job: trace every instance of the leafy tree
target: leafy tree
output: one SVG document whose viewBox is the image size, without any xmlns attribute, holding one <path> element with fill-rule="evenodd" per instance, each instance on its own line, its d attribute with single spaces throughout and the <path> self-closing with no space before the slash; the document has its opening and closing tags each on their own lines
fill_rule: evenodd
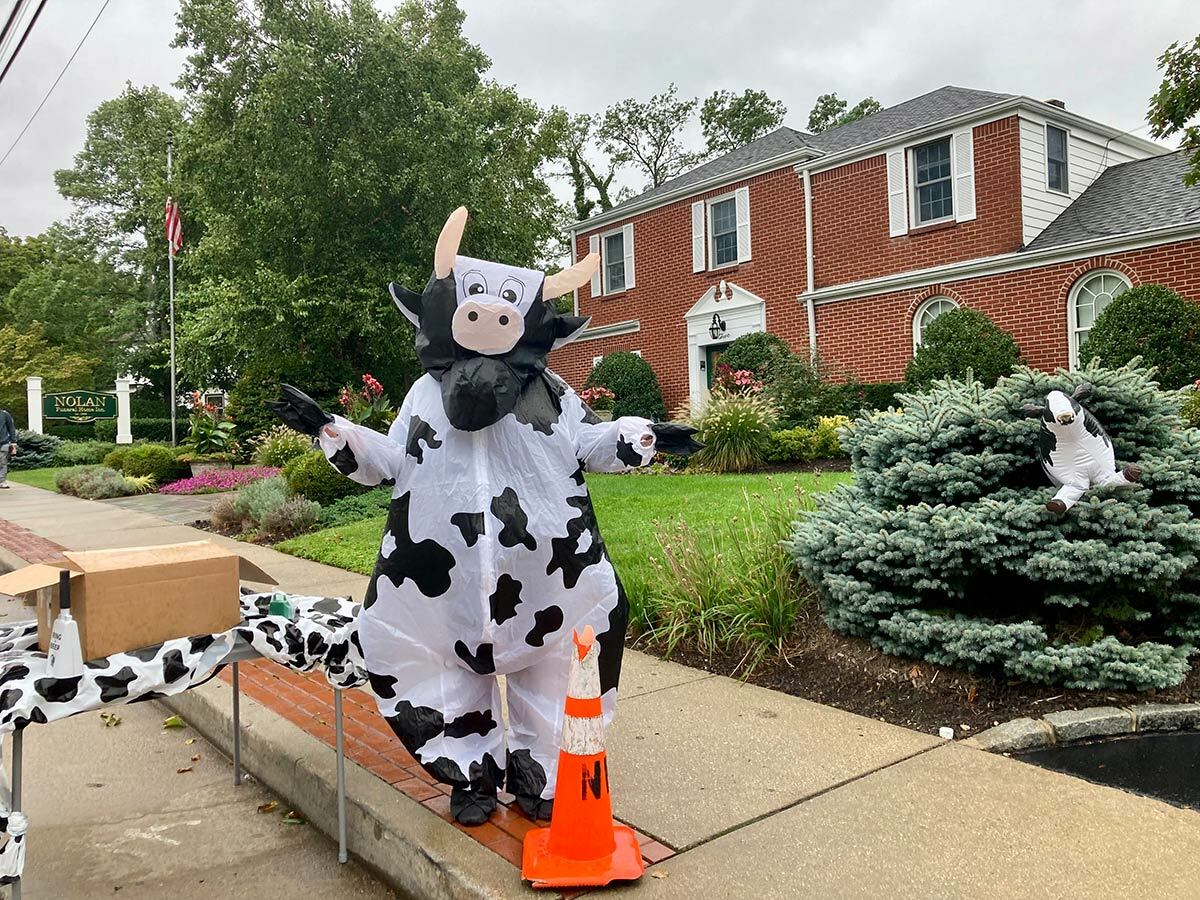
<svg viewBox="0 0 1200 900">
<path fill-rule="evenodd" d="M 808 127 L 811 133 L 816 134 L 858 120 L 881 110 L 883 106 L 872 97 L 867 97 L 859 101 L 854 107 L 847 110 L 848 102 L 837 97 L 836 92 L 819 96 L 809 114 Z"/>
<path fill-rule="evenodd" d="M 1184 177 L 1184 182 L 1190 186 L 1200 182 L 1200 126 L 1197 122 L 1197 116 L 1200 112 L 1200 35 L 1189 44 L 1172 43 L 1157 61 L 1164 74 L 1160 87 L 1151 99 L 1147 118 L 1151 125 L 1151 135 L 1162 140 L 1181 132 L 1180 148 L 1189 155 L 1191 169 Z"/>
<path fill-rule="evenodd" d="M 747 89 L 739 95 L 727 90 L 716 91 L 705 99 L 700 109 L 700 120 L 706 143 L 707 152 L 711 155 L 726 153 L 755 140 L 780 126 L 787 111 L 786 106 L 781 102 L 770 98 L 765 92 L 751 89 Z"/>
<path fill-rule="evenodd" d="M 699 155 L 686 150 L 681 133 L 695 113 L 698 103 L 696 99 L 679 100 L 677 86 L 672 83 L 667 90 L 643 102 L 630 98 L 609 107 L 604 114 L 599 131 L 605 151 L 614 157 L 627 160 L 638 168 L 649 180 L 649 188 L 657 187 L 694 166 L 700 159 Z"/>
<path fill-rule="evenodd" d="M 1109 366 L 1123 365 L 1136 358 L 1156 368 L 1156 377 L 1163 386 L 1172 389 L 1192 384 L 1200 375 L 1200 306 L 1162 285 L 1146 284 L 1127 291 L 1109 303 L 1096 319 L 1079 353 L 1081 362 L 1085 363 L 1095 359 Z"/>
<path fill-rule="evenodd" d="M 983 383 L 993 385 L 1000 376 L 1009 374 L 1020 361 L 1019 349 L 1013 337 L 998 327 L 986 316 L 975 310 L 962 308 L 946 312 L 934 319 L 925 329 L 922 343 L 906 368 L 905 381 L 912 387 L 922 387 L 947 376 L 962 378 L 970 371 Z"/>
<path fill-rule="evenodd" d="M 607 211 L 623 198 L 613 187 L 613 179 L 627 159 L 624 155 L 603 154 L 601 161 L 594 161 L 597 118 L 586 115 L 572 115 L 556 106 L 547 117 L 544 129 L 553 149 L 550 154 L 560 160 L 565 170 L 554 174 L 570 180 L 573 191 L 572 200 L 576 219 L 582 222 L 596 210 Z"/>
<path fill-rule="evenodd" d="M 0 327 L 0 360 L 5 361 L 0 367 L 0 408 L 8 409 L 20 425 L 26 424 L 27 396 L 26 378 L 30 376 L 44 377 L 44 388 L 49 391 L 91 388 L 96 360 L 78 353 L 65 352 L 44 340 L 41 326 L 36 324 L 26 329 L 19 329 L 11 325 Z"/>
<path fill-rule="evenodd" d="M 34 272 L 50 255 L 52 250 L 43 236 L 25 237 L 10 237 L 4 229 L 0 226 L 0 303 L 2 303 L 12 289 L 23 279 Z"/>
</svg>

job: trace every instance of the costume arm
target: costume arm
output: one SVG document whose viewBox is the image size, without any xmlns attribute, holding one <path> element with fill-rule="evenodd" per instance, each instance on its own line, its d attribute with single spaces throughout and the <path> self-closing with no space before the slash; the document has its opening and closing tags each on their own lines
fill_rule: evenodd
<svg viewBox="0 0 1200 900">
<path fill-rule="evenodd" d="M 631 416 L 608 421 L 589 421 L 596 418 L 585 406 L 574 391 L 568 389 L 562 397 L 563 419 L 568 425 L 570 435 L 574 443 L 576 456 L 585 470 L 592 472 L 620 472 L 650 464 L 656 451 L 657 439 L 650 420 Z"/>
<path fill-rule="evenodd" d="M 329 461 L 341 473 L 357 483 L 372 486 L 386 482 L 391 483 L 397 478 L 404 461 L 403 426 L 398 430 L 394 425 L 388 436 L 365 426 L 357 425 L 339 416 L 334 416 L 333 421 L 321 428 L 318 438 L 320 447 Z"/>
</svg>

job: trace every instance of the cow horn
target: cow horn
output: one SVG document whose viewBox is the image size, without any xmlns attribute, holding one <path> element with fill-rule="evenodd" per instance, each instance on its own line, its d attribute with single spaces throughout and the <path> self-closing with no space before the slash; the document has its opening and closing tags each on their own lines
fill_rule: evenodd
<svg viewBox="0 0 1200 900">
<path fill-rule="evenodd" d="M 580 287 L 590 281 L 600 264 L 600 257 L 598 253 L 591 252 L 583 259 L 573 265 L 545 278 L 542 295 L 545 300 L 551 301 Z"/>
<path fill-rule="evenodd" d="M 465 206 L 460 206 L 451 213 L 445 223 L 439 236 L 435 249 L 434 260 L 434 273 L 436 278 L 441 279 L 449 275 L 453 268 L 468 216 L 468 212 Z"/>
</svg>

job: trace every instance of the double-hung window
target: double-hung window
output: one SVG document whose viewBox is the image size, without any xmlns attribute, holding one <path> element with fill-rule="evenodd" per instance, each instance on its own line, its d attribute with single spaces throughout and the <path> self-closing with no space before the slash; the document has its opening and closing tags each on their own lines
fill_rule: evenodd
<svg viewBox="0 0 1200 900">
<path fill-rule="evenodd" d="M 954 218 L 953 181 L 950 144 L 951 138 L 947 137 L 916 147 L 911 151 L 913 178 L 915 225 L 920 226 Z"/>
<path fill-rule="evenodd" d="M 625 290 L 626 283 L 624 233 L 621 229 L 604 236 L 603 256 L 604 264 L 604 294 Z"/>
<path fill-rule="evenodd" d="M 1054 125 L 1046 124 L 1046 131 L 1047 187 L 1051 190 L 1063 193 L 1069 193 L 1068 151 L 1068 138 L 1067 131 Z"/>
<path fill-rule="evenodd" d="M 738 262 L 738 243 L 736 201 L 733 196 L 710 203 L 711 267 L 714 268 Z"/>
</svg>

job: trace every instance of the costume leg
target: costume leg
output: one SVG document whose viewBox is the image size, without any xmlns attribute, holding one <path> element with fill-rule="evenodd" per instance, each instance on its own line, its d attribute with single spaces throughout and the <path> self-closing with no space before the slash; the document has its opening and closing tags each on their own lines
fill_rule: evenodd
<svg viewBox="0 0 1200 900">
<path fill-rule="evenodd" d="M 1085 483 L 1079 482 L 1070 482 L 1062 485 L 1052 501 L 1047 504 L 1047 508 L 1053 512 L 1064 513 L 1072 507 L 1083 495 L 1087 491 L 1089 486 Z"/>
<path fill-rule="evenodd" d="M 1132 486 L 1140 482 L 1140 469 L 1134 465 L 1124 467 L 1123 471 L 1103 473 L 1096 481 L 1097 485 L 1103 485 Z"/>
</svg>

